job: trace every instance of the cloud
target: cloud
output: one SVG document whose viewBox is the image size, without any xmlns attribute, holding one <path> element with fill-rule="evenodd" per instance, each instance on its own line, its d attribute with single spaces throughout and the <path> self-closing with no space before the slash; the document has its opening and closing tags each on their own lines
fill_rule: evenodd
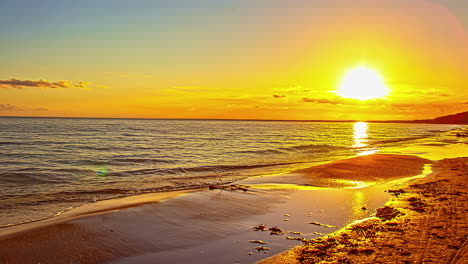
<svg viewBox="0 0 468 264">
<path fill-rule="evenodd" d="M 50 82 L 43 79 L 39 80 L 20 80 L 12 78 L 13 79 L 5 80 L 0 80 L 0 88 L 15 88 L 20 89 L 26 87 L 49 88 L 85 88 L 91 83 L 82 81 L 78 82 L 78 84 L 74 85 L 73 86 L 72 81 L 61 80 L 56 82 Z"/>
<path fill-rule="evenodd" d="M 79 83 L 74 86 L 74 87 L 79 88 L 86 88 L 89 84 L 90 86 L 90 82 L 82 81 L 79 82 Z"/>
<path fill-rule="evenodd" d="M 393 107 L 398 108 L 413 107 L 415 106 L 415 104 L 405 103 L 395 103 L 390 105 Z"/>
<path fill-rule="evenodd" d="M 276 98 L 282 98 L 287 97 L 285 95 L 273 94 L 273 97 Z"/>
<path fill-rule="evenodd" d="M 8 104 L 0 104 L 0 111 L 23 111 L 27 110 L 44 111 L 48 111 L 48 109 L 46 108 L 33 108 L 21 106 L 14 105 Z"/>
<path fill-rule="evenodd" d="M 311 90 L 307 88 L 302 87 L 304 86 L 293 84 L 289 84 L 291 85 L 286 85 L 274 88 L 273 90 L 276 92 L 281 93 L 295 94 L 299 93 L 308 92 Z"/>
<path fill-rule="evenodd" d="M 173 86 L 175 87 L 167 88 L 167 90 L 169 90 L 183 92 L 203 92 L 218 91 L 222 91 L 222 89 L 205 87 L 199 86 Z M 225 89 L 224 91 L 226 91 Z"/>
<path fill-rule="evenodd" d="M 367 106 L 383 106 L 387 104 L 386 100 L 382 99 L 365 100 L 363 101 L 357 99 L 347 98 L 335 97 L 333 97 L 329 99 L 325 98 L 302 98 L 302 102 L 313 103 L 326 104 L 339 105 L 360 106 L 364 107 Z"/>
<path fill-rule="evenodd" d="M 304 102 L 319 103 L 335 104 L 333 105 L 342 104 L 343 104 L 343 101 L 339 99 L 336 99 L 332 100 L 328 99 L 310 98 L 302 98 L 303 103 Z"/>
<path fill-rule="evenodd" d="M 436 98 L 439 97 L 448 97 L 456 95 L 455 90 L 459 90 L 463 91 L 465 88 L 462 87 L 450 86 L 439 84 L 415 83 L 390 83 L 389 85 L 392 87 L 396 87 L 400 88 L 399 91 L 400 94 L 415 95 L 419 96 L 432 97 Z"/>
<path fill-rule="evenodd" d="M 0 104 L 0 111 L 11 111 L 20 110 L 24 110 L 24 108 L 17 106 L 9 104 Z"/>
</svg>

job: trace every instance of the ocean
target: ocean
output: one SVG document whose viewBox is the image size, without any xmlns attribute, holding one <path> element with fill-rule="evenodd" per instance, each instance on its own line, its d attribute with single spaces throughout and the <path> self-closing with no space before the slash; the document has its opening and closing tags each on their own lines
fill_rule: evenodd
<svg viewBox="0 0 468 264">
<path fill-rule="evenodd" d="M 332 122 L 245 121 L 205 120 L 105 119 L 71 118 L 25 118 L 1 117 L 0 122 L 0 228 L 52 217 L 81 205 L 107 199 L 146 193 L 199 188 L 214 184 L 226 183 L 252 176 L 279 174 L 335 160 L 383 151 L 387 148 L 407 145 L 459 127 L 454 125 Z"/>
</svg>

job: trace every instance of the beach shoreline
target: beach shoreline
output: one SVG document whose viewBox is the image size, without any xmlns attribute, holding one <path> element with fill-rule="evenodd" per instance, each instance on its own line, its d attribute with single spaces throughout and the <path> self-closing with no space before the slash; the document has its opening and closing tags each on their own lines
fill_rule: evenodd
<svg viewBox="0 0 468 264">
<path fill-rule="evenodd" d="M 114 211 L 124 210 L 128 208 L 142 206 L 146 204 L 161 202 L 173 198 L 201 190 L 200 188 L 196 189 L 193 189 L 155 193 L 141 194 L 119 198 L 104 200 L 89 204 L 86 204 L 68 211 L 59 214 L 54 217 L 43 219 L 2 228 L 0 230 L 0 240 L 5 239 L 11 236 L 19 235 L 23 233 L 47 227 L 53 225 L 88 217 L 94 216 L 107 213 Z"/>
<path fill-rule="evenodd" d="M 388 262 L 395 263 L 465 263 L 468 259 L 468 226 L 467 222 L 468 200 L 467 184 L 468 170 L 468 158 L 446 159 L 435 163 L 434 172 L 427 176 L 407 184 L 400 189 L 393 191 L 394 198 L 386 203 L 385 207 L 378 209 L 375 217 L 354 223 L 330 235 L 305 242 L 305 246 L 300 246 L 264 260 L 258 263 L 264 264 L 283 263 L 380 263 Z"/>
<path fill-rule="evenodd" d="M 348 188 L 333 188 L 333 180 L 329 188 L 314 188 L 298 182 L 293 187 L 272 182 L 265 187 L 265 179 L 274 179 L 274 176 L 248 179 L 248 190 L 205 190 L 188 193 L 167 194 L 167 199 L 155 199 L 158 195 L 147 195 L 146 199 L 141 199 L 128 203 L 127 208 L 117 201 L 120 207 L 110 211 L 87 211 L 84 207 L 81 214 L 72 211 L 65 213 L 62 217 L 32 224 L 16 227 L 16 232 L 1 235 L 2 245 L 0 254 L 6 263 L 12 263 L 18 257 L 15 252 L 28 252 L 22 261 L 26 263 L 31 261 L 65 263 L 78 260 L 83 263 L 95 263 L 107 261 L 118 263 L 151 263 L 151 259 L 159 259 L 163 264 L 179 257 L 173 254 L 190 256 L 193 263 L 208 263 L 207 258 L 213 259 L 211 263 L 218 263 L 216 247 L 223 244 L 224 251 L 237 243 L 240 247 L 229 256 L 244 263 L 260 260 L 269 254 L 276 254 L 291 246 L 300 244 L 299 238 L 314 238 L 324 233 L 333 232 L 335 228 L 344 226 L 350 221 L 369 216 L 371 212 L 388 200 L 388 194 L 383 195 L 385 189 L 402 183 L 397 180 L 389 185 L 381 184 Z M 405 156 L 395 155 L 377 155 L 342 160 L 318 168 L 323 171 L 333 168 L 336 164 L 361 167 L 360 161 L 366 160 L 366 164 L 374 163 L 384 169 L 389 160 L 401 160 Z M 251 228 L 259 224 L 265 224 L 268 228 L 277 227 L 282 230 L 279 236 L 270 235 L 270 232 L 255 232 Z M 422 171 L 427 160 L 406 156 L 406 160 L 412 163 L 413 171 Z M 259 247 L 249 240 L 263 240 L 269 242 L 267 254 L 254 250 Z M 206 243 L 203 249 L 197 249 L 199 243 Z M 407 177 L 406 170 L 401 170 L 401 177 Z M 310 225 L 310 221 L 325 224 L 321 225 Z M 367 206 L 369 210 L 361 210 L 361 206 Z M 312 205 L 303 201 L 314 201 Z M 93 249 L 97 244 L 100 250 Z M 236 184 L 245 184 L 242 180 Z M 394 172 L 389 180 L 394 179 Z M 150 234 L 158 234 L 157 238 Z M 84 239 L 76 240 L 77 236 Z"/>
<path fill-rule="evenodd" d="M 424 176 L 419 174 L 433 161 L 407 155 L 373 154 L 329 163 L 279 176 L 251 177 L 232 184 L 249 185 L 247 191 L 222 189 L 208 190 L 198 190 L 140 195 L 116 200 L 102 201 L 104 210 L 96 210 L 95 204 L 65 213 L 59 217 L 4 229 L 0 236 L 0 260 L 6 263 L 29 262 L 63 263 L 77 262 L 84 263 L 152 263 L 155 259 L 164 264 L 176 260 L 194 263 L 222 263 L 236 261 L 240 263 L 251 263 L 282 252 L 288 248 L 300 245 L 302 240 L 311 240 L 346 226 L 352 221 L 368 218 L 388 201 L 391 194 L 384 190 L 397 189 L 409 180 L 413 181 Z M 310 186 L 315 173 L 333 170 L 336 175 L 318 187 Z M 268 228 L 277 227 L 285 231 L 278 236 L 272 235 L 268 232 L 256 232 L 251 228 L 264 223 Z M 358 175 L 337 178 L 337 174 L 345 175 L 359 167 L 361 173 L 367 174 L 368 178 L 352 178 Z M 374 179 L 375 170 L 387 171 L 386 179 Z M 262 246 L 250 241 L 267 240 L 266 250 L 255 250 Z M 447 147 L 440 155 L 450 156 L 451 148 Z M 394 171 L 398 164 L 405 164 L 404 169 Z M 369 165 L 372 170 L 361 170 Z M 288 181 L 277 181 L 280 177 Z M 18 251 L 26 253 L 19 256 Z M 349 182 L 343 186 L 343 180 Z M 343 167 L 351 166 L 343 171 Z M 337 179 L 340 184 L 337 189 Z"/>
</svg>

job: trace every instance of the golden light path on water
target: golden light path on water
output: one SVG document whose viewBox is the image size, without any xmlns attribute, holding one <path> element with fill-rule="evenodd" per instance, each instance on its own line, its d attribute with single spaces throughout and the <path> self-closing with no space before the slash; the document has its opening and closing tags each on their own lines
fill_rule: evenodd
<svg viewBox="0 0 468 264">
<path fill-rule="evenodd" d="M 368 127 L 366 122 L 355 122 L 354 125 L 354 143 L 353 147 L 358 148 L 364 147 L 367 145 L 366 143 L 368 136 L 367 131 Z"/>
<path fill-rule="evenodd" d="M 373 154 L 378 151 L 376 150 L 378 149 L 363 149 L 369 145 L 367 144 L 368 138 L 368 123 L 364 122 L 355 122 L 353 127 L 354 129 L 353 140 L 354 138 L 354 143 L 352 147 L 362 149 L 358 152 L 357 156 Z"/>
</svg>

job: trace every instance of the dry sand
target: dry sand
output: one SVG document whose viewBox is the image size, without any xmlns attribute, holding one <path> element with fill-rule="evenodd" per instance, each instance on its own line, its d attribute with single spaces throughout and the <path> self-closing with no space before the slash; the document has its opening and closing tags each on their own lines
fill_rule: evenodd
<svg viewBox="0 0 468 264">
<path fill-rule="evenodd" d="M 375 217 L 353 224 L 331 235 L 306 241 L 305 245 L 293 249 L 260 262 L 264 264 L 277 263 L 468 263 L 468 158 L 457 158 L 439 161 L 434 167 L 434 172 L 430 175 L 393 192 L 396 197 L 384 207 L 378 210 Z"/>
</svg>

